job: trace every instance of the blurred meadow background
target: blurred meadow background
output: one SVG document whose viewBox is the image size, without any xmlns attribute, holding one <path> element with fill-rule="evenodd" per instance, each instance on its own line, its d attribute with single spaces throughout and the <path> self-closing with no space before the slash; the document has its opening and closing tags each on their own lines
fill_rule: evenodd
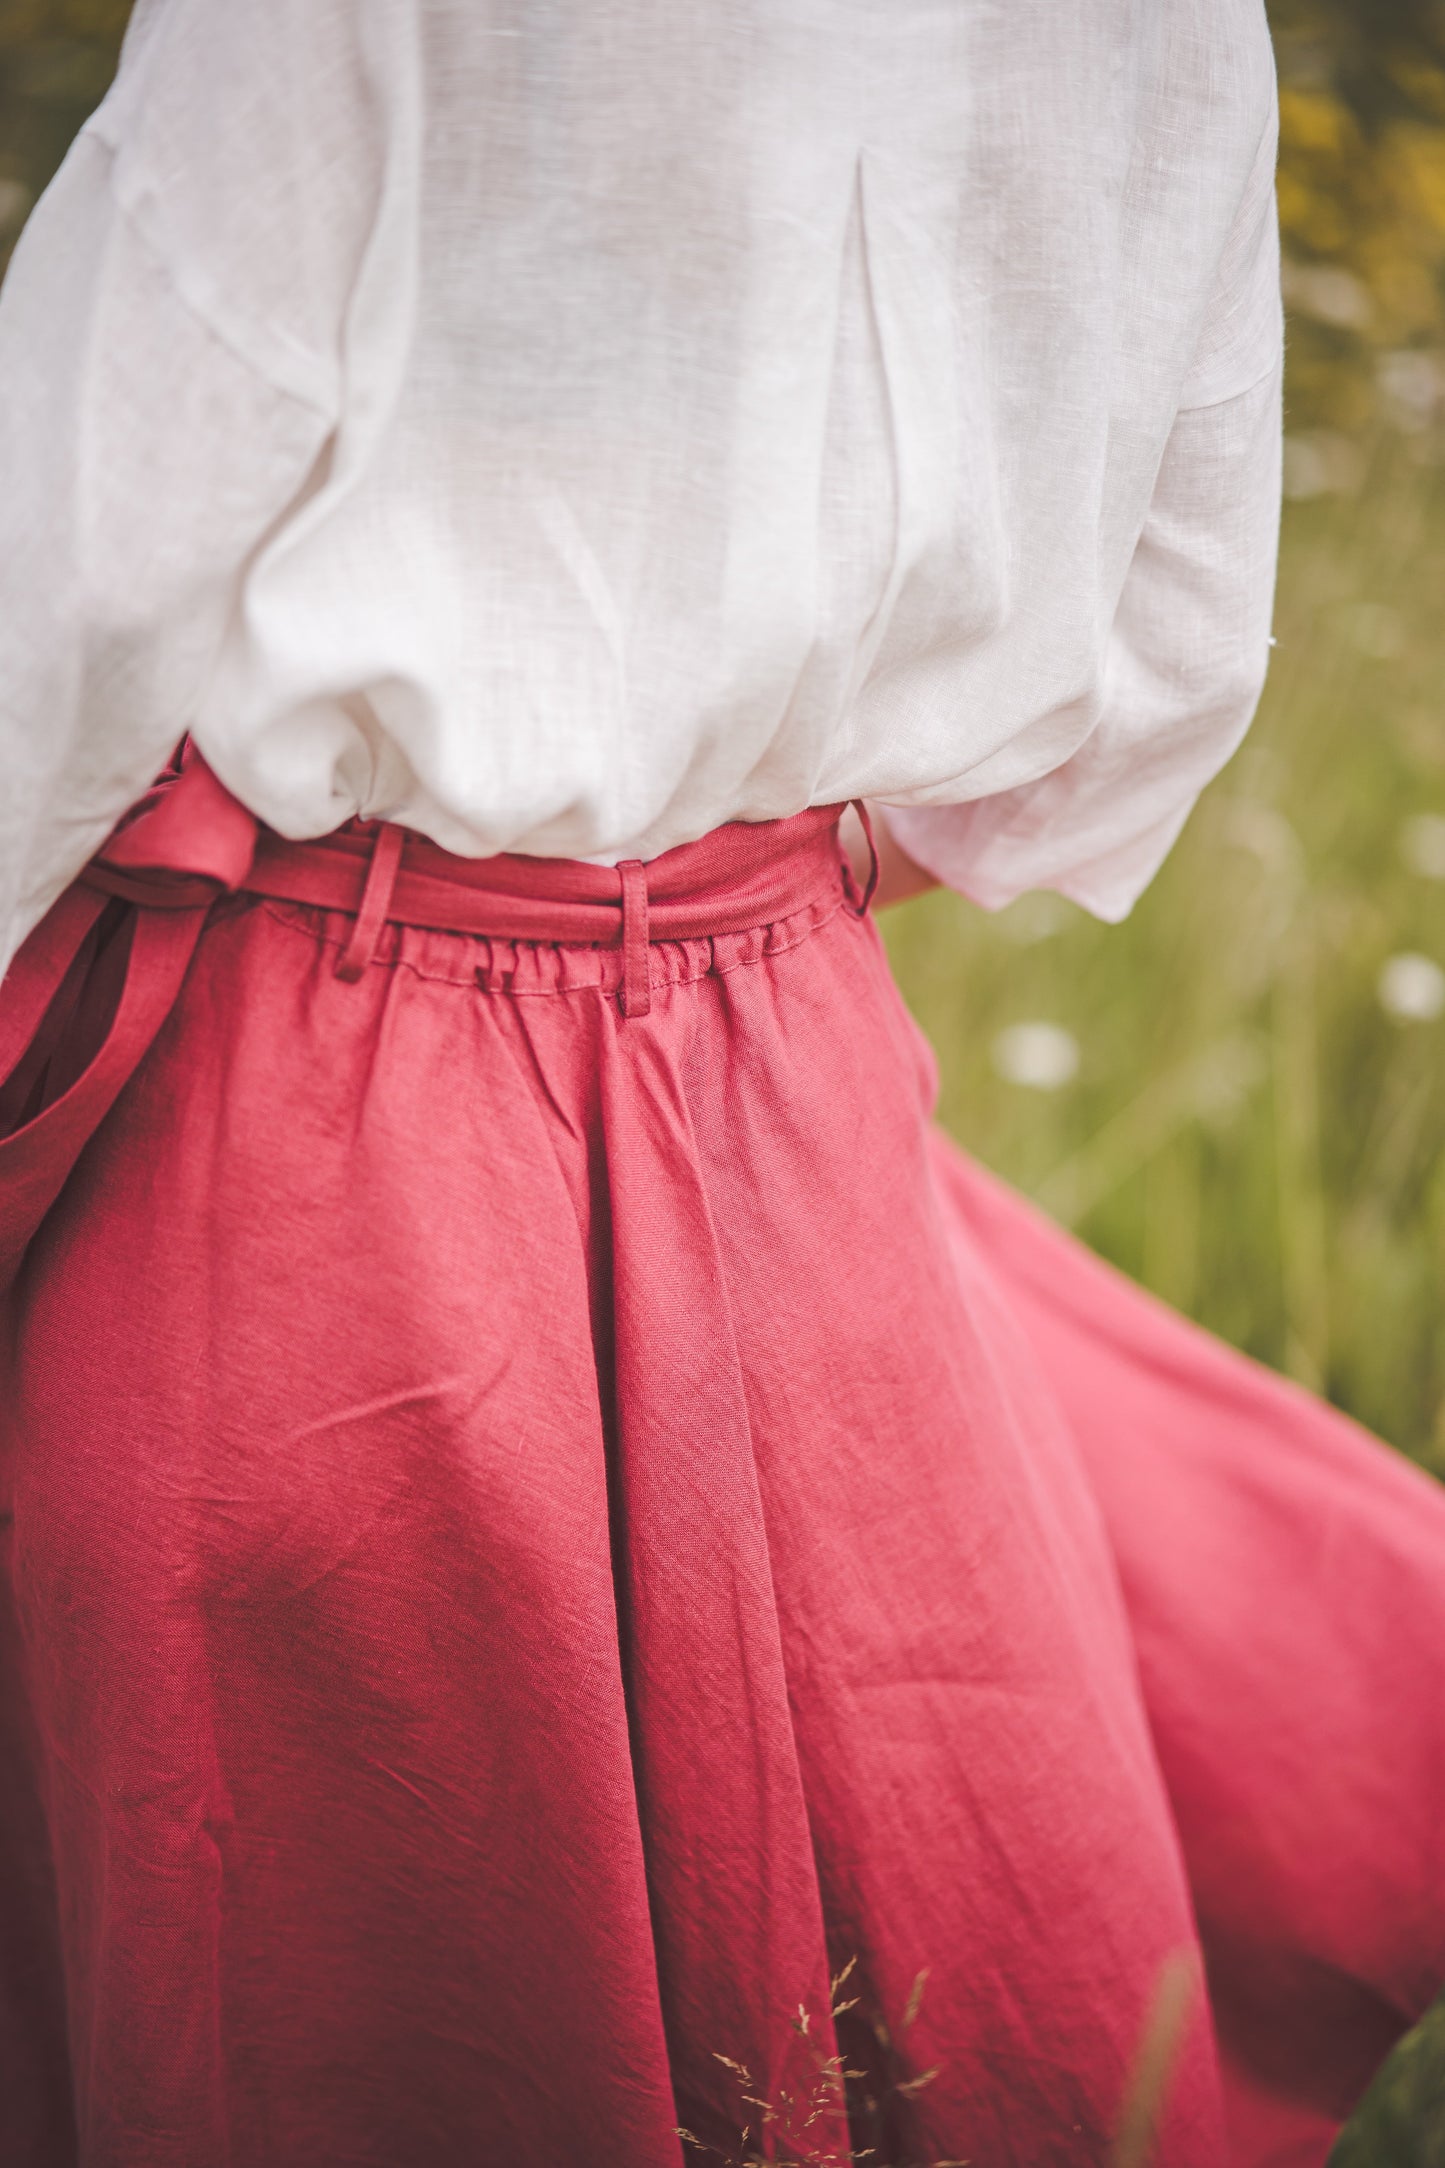
<svg viewBox="0 0 1445 2168">
<path fill-rule="evenodd" d="M 895 914 L 888 932 L 897 972 L 943 1059 L 943 1118 L 958 1137 L 1137 1278 L 1246 1350 L 1309 1383 L 1438 1473 L 1445 1474 L 1445 433 L 1445 10 L 1413 0 L 1277 0 L 1272 10 L 1281 87 L 1280 202 L 1289 324 L 1284 525 L 1272 677 L 1250 740 L 1201 803 L 1170 863 L 1125 926 L 1105 929 L 1051 896 L 1027 897 L 991 921 L 950 896 L 929 896 Z"/>
<path fill-rule="evenodd" d="M 1283 110 L 1279 187 L 1290 320 L 1285 514 L 1274 673 L 1247 747 L 1207 795 L 1164 873 L 1123 928 L 1103 928 L 1052 896 L 1028 897 L 994 919 L 938 894 L 892 913 L 887 937 L 904 990 L 943 1059 L 942 1118 L 962 1141 L 1129 1272 L 1230 1340 L 1318 1388 L 1404 1450 L 1445 1476 L 1445 1089 L 1445 9 L 1420 0 L 1273 0 Z M 127 0 L 0 0 L 0 259 L 111 71 Z"/>
<path fill-rule="evenodd" d="M 1124 1269 L 1225 1337 L 1316 1388 L 1437 1473 L 1445 1476 L 1445 557 L 1445 9 L 1421 0 L 1273 0 L 1281 102 L 1279 193 L 1289 321 L 1283 538 L 1271 679 L 1250 739 L 1202 801 L 1165 870 L 1123 927 L 1106 929 L 1052 896 L 1028 896 L 992 920 L 941 894 L 901 908 L 887 929 L 896 969 L 943 1062 L 942 1118 L 962 1141 Z"/>
</svg>

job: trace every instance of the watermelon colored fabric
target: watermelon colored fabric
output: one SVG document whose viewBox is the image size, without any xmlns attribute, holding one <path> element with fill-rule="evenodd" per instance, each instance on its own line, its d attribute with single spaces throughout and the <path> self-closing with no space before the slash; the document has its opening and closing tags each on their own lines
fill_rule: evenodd
<svg viewBox="0 0 1445 2168">
<path fill-rule="evenodd" d="M 1163 1971 L 1178 1958 L 1209 1973 L 1178 2046 L 1156 2159 L 1166 2168 L 1315 2162 L 1378 2059 L 1445 1978 L 1445 1500 L 1350 1425 L 1165 1314 L 960 1157 L 931 1127 L 932 1067 L 820 818 L 704 838 L 650 867 L 620 942 L 567 936 L 607 871 L 506 861 L 495 908 L 556 906 L 551 940 L 376 919 L 353 977 L 365 837 L 337 841 L 338 907 L 286 897 L 285 848 L 271 844 L 270 893 L 246 889 L 253 834 L 195 787 L 165 799 L 170 899 L 124 871 L 64 899 L 21 956 L 0 1005 L 12 1081 L 0 1158 L 0 1228 L 14 1253 L 4 1355 L 5 1598 L 0 1633 L 0 2148 L 8 2168 L 683 2167 L 680 2125 L 725 2152 L 757 2097 L 799 2090 L 834 2043 L 829 1974 L 856 1959 L 837 2045 L 877 2065 L 876 2016 L 892 2025 L 888 2157 L 1004 2168 L 1104 2163 Z M 399 875 L 419 897 L 447 872 L 408 847 Z"/>
</svg>

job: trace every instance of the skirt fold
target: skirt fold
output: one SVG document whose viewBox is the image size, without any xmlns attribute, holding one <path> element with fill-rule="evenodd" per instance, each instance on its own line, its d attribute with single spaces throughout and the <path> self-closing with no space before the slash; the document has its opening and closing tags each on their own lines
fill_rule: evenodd
<svg viewBox="0 0 1445 2168">
<path fill-rule="evenodd" d="M 1189 1869 L 1222 2042 L 1252 2083 L 1328 2122 L 1346 2116 L 1395 2038 L 1421 2016 L 1445 1978 L 1445 1491 L 1318 1400 L 1208 1338 L 1101 1263 L 938 1137 L 934 1165 L 960 1254 L 986 1259 L 1061 1407 L 1108 1528 L 1140 1665 L 1142 1689 Z"/>
</svg>

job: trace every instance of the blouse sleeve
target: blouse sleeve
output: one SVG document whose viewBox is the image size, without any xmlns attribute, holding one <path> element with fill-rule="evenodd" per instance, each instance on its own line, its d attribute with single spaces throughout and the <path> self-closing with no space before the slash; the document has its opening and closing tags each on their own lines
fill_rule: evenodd
<svg viewBox="0 0 1445 2168">
<path fill-rule="evenodd" d="M 376 125 L 355 40 L 338 33 L 333 0 L 140 0 L 114 90 L 77 140 L 22 236 L 0 297 L 0 666 L 0 968 L 162 765 L 197 710 L 243 602 L 247 566 L 281 518 L 312 486 L 335 427 L 338 334 L 374 222 Z M 214 108 L 216 82 L 227 83 L 224 114 Z"/>
<path fill-rule="evenodd" d="M 1107 639 L 1098 717 L 1088 737 L 1062 765 L 1030 783 L 964 804 L 882 809 L 889 828 L 909 855 L 946 884 L 992 910 L 1035 888 L 1056 889 L 1106 921 L 1124 918 L 1171 848 L 1200 792 L 1233 753 L 1254 716 L 1269 655 L 1280 503 L 1282 324 L 1273 179 L 1274 129 L 1263 142 L 1218 277 L 1191 369 Z"/>
</svg>

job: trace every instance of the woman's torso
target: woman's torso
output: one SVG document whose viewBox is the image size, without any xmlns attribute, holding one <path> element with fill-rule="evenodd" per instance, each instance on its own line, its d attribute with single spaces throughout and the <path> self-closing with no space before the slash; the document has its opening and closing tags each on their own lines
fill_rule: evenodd
<svg viewBox="0 0 1445 2168">
<path fill-rule="evenodd" d="M 256 550 L 193 733 L 228 782 L 277 827 L 311 833 L 354 811 L 392 813 L 454 849 L 645 857 L 716 825 L 867 793 L 903 803 L 981 797 L 1056 767 L 1098 714 L 1109 625 L 1179 405 L 1227 395 L 1268 349 L 1271 321 L 1211 332 L 1205 313 L 1250 174 L 1268 153 L 1272 63 L 1257 0 L 930 5 L 478 6 L 443 0 L 308 13 L 285 32 L 290 105 L 262 108 L 259 142 L 193 111 L 185 54 L 160 1 L 93 133 L 110 147 L 115 188 L 149 242 L 253 367 L 329 412 L 331 429 L 303 489 Z M 236 37 L 279 38 L 273 7 Z"/>
</svg>

